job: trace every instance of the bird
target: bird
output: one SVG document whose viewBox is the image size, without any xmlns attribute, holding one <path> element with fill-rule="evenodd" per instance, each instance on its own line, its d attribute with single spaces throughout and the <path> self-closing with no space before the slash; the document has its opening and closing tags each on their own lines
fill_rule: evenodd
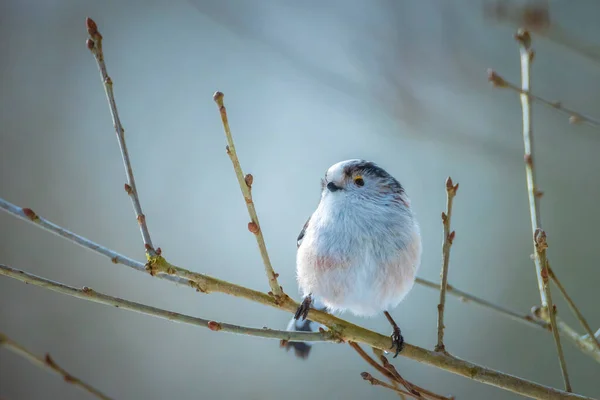
<svg viewBox="0 0 600 400">
<path fill-rule="evenodd" d="M 321 197 L 316 209 L 305 223 L 297 239 L 296 276 L 303 300 L 287 327 L 288 331 L 317 331 L 324 326 L 306 319 L 310 308 L 336 313 L 348 312 L 360 317 L 372 317 L 383 313 L 392 327 L 391 341 L 396 357 L 403 348 L 404 339 L 398 326 L 389 312 L 403 300 L 413 287 L 421 259 L 422 245 L 419 225 L 403 186 L 385 170 L 373 162 L 360 159 L 349 159 L 335 164 L 328 168 L 321 182 Z M 293 349 L 297 357 L 307 359 L 311 349 L 310 343 L 289 341 L 281 344 L 288 350 Z"/>
</svg>

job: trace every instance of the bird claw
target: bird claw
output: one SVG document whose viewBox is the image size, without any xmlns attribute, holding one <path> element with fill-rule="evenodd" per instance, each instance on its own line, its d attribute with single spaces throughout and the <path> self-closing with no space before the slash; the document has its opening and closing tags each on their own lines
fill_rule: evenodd
<svg viewBox="0 0 600 400">
<path fill-rule="evenodd" d="M 309 295 L 304 298 L 302 302 L 298 308 L 294 316 L 294 320 L 298 320 L 301 316 L 303 321 L 306 319 L 311 306 L 312 300 L 311 295 Z"/>
<path fill-rule="evenodd" d="M 394 328 L 393 332 L 390 336 L 392 340 L 392 345 L 390 349 L 396 348 L 395 354 L 392 358 L 396 358 L 401 351 L 403 350 L 404 344 L 404 339 L 398 326 L 394 326 Z"/>
</svg>

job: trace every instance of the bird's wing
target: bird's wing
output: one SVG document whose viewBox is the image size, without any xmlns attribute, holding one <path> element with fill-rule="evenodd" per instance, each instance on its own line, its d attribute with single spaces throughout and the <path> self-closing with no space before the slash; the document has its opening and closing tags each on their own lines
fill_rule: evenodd
<svg viewBox="0 0 600 400">
<path fill-rule="evenodd" d="M 297 247 L 299 248 L 305 235 L 306 229 L 308 226 L 311 218 L 309 217 L 303 227 L 300 233 L 297 238 Z"/>
</svg>

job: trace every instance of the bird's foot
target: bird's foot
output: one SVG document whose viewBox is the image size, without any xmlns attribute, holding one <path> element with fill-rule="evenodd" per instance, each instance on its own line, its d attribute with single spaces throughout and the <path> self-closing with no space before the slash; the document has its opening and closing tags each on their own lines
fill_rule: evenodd
<svg viewBox="0 0 600 400">
<path fill-rule="evenodd" d="M 402 350 L 404 346 L 404 339 L 401 333 L 400 329 L 391 316 L 388 311 L 384 311 L 384 314 L 393 328 L 393 332 L 390 336 L 392 341 L 392 346 L 389 348 L 391 349 L 395 348 L 396 349 L 394 357 L 395 359 Z"/>
<path fill-rule="evenodd" d="M 396 348 L 396 350 L 394 356 L 395 359 L 402 350 L 404 346 L 404 339 L 398 326 L 394 326 L 394 328 L 393 332 L 390 336 L 392 340 L 392 344 L 391 349 Z"/>
<path fill-rule="evenodd" d="M 305 320 L 311 307 L 312 302 L 312 298 L 310 294 L 304 298 L 302 302 L 298 308 L 294 316 L 294 319 L 297 320 L 302 316 L 302 320 Z"/>
</svg>

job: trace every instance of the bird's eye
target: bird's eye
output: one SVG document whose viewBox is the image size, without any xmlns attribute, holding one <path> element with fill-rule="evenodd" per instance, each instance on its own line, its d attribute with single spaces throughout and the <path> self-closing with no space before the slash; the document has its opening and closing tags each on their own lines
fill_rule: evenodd
<svg viewBox="0 0 600 400">
<path fill-rule="evenodd" d="M 357 176 L 355 177 L 354 178 L 354 182 L 357 186 L 361 187 L 364 186 L 364 181 L 362 177 L 361 176 Z"/>
</svg>

